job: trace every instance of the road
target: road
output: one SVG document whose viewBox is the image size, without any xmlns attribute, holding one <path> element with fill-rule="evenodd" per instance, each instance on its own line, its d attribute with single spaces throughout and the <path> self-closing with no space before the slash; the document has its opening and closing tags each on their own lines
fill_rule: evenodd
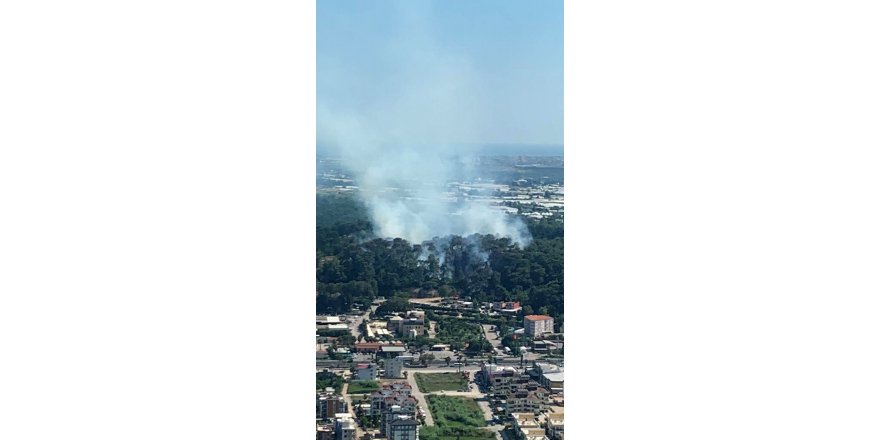
<svg viewBox="0 0 880 440">
<path fill-rule="evenodd" d="M 485 337 L 492 345 L 495 350 L 497 354 L 503 354 L 503 348 L 501 345 L 501 341 L 498 337 L 498 333 L 490 329 L 494 326 L 486 324 L 482 324 L 481 326 Z"/>
<path fill-rule="evenodd" d="M 348 393 L 348 382 L 344 383 L 341 390 L 341 394 L 343 398 L 347 405 L 349 412 L 354 420 L 357 420 L 357 418 L 354 405 L 352 401 L 351 397 Z M 365 433 L 359 423 L 357 425 L 356 434 L 355 438 L 362 438 Z"/>
<path fill-rule="evenodd" d="M 425 413 L 425 426 L 434 426 L 434 420 L 427 402 L 425 395 L 419 389 L 415 379 L 415 373 L 448 373 L 450 370 L 457 371 L 457 367 L 451 368 L 443 368 L 407 369 L 407 382 L 412 388 L 412 394 L 418 400 L 419 404 L 423 409 Z M 478 392 L 463 392 L 441 391 L 427 394 L 432 394 L 478 398 L 484 395 Z M 461 368 L 462 371 L 470 372 L 472 377 L 475 372 L 479 370 L 479 366 L 473 365 L 469 365 Z"/>
</svg>

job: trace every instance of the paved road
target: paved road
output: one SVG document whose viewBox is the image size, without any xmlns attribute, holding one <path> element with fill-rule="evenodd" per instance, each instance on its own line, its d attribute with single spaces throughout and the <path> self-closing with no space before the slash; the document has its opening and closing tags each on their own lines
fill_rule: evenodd
<svg viewBox="0 0 880 440">
<path fill-rule="evenodd" d="M 355 408 L 352 401 L 351 397 L 348 393 L 348 383 L 343 383 L 343 386 L 341 390 L 341 394 L 349 409 L 349 412 L 354 420 L 358 420 L 355 412 Z M 361 438 L 365 433 L 359 423 L 357 426 L 355 438 Z"/>
<path fill-rule="evenodd" d="M 501 341 L 498 337 L 497 332 L 490 330 L 493 325 L 483 324 L 481 326 L 484 333 L 485 338 L 490 342 L 495 350 L 497 354 L 503 354 L 503 348 L 501 345 Z"/>
<path fill-rule="evenodd" d="M 410 369 L 407 369 L 408 374 L 407 381 L 412 388 L 412 394 L 418 401 L 418 405 L 422 407 L 425 415 L 425 426 L 434 426 L 434 420 L 429 407 L 426 397 L 419 389 L 416 382 L 414 371 Z"/>
</svg>

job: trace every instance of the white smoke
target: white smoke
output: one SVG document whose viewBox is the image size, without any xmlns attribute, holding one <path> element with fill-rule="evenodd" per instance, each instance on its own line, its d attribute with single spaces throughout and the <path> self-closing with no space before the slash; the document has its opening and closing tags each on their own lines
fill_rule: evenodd
<svg viewBox="0 0 880 440">
<path fill-rule="evenodd" d="M 394 52 L 393 60 L 406 60 L 384 66 L 392 73 L 370 78 L 368 72 L 361 73 L 357 66 L 348 66 L 345 60 L 334 60 L 318 72 L 323 91 L 329 89 L 318 98 L 318 142 L 332 154 L 339 157 L 361 187 L 359 193 L 370 213 L 376 235 L 383 237 L 399 237 L 415 243 L 450 235 L 490 234 L 509 238 L 522 247 L 532 239 L 522 219 L 495 208 L 483 200 L 450 200 L 446 184 L 461 174 L 462 169 L 472 162 L 469 157 L 472 153 L 460 145 L 480 139 L 480 125 L 491 117 L 480 92 L 491 85 L 481 83 L 468 60 L 443 48 L 433 36 L 430 27 L 430 10 L 421 2 L 399 2 L 400 25 L 391 31 L 393 38 L 376 53 Z M 361 89 L 365 83 L 370 83 L 372 99 L 365 100 Z"/>
</svg>

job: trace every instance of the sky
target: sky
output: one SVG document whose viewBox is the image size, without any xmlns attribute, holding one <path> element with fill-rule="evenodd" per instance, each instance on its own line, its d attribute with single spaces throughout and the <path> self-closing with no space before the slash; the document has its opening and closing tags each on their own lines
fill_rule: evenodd
<svg viewBox="0 0 880 440">
<path fill-rule="evenodd" d="M 434 145 L 495 145 L 524 144 L 559 149 L 563 142 L 563 2 L 559 0 L 370 0 L 318 0 L 317 5 L 317 69 L 318 145 L 331 142 L 337 132 L 344 130 L 388 143 L 416 142 Z"/>
</svg>

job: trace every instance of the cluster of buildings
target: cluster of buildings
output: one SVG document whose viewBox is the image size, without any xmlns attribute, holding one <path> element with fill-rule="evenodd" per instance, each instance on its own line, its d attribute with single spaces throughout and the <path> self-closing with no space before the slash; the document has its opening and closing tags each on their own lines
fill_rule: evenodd
<svg viewBox="0 0 880 440">
<path fill-rule="evenodd" d="M 509 416 L 516 413 L 540 414 L 545 411 L 552 405 L 558 405 L 562 400 L 564 389 L 564 368 L 555 364 L 534 362 L 531 367 L 522 370 L 512 366 L 502 366 L 494 364 L 483 364 L 477 375 L 477 379 L 495 399 L 499 409 Z"/>
<path fill-rule="evenodd" d="M 386 323 L 386 327 L 388 331 L 402 337 L 416 337 L 422 335 L 426 327 L 425 312 L 420 310 L 408 311 L 405 317 L 394 315 L 389 318 Z"/>
<path fill-rule="evenodd" d="M 348 405 L 343 397 L 335 393 L 333 388 L 328 388 L 318 393 L 316 399 L 316 440 L 356 440 L 357 425 L 349 411 Z"/>
<path fill-rule="evenodd" d="M 380 421 L 380 432 L 391 440 L 418 440 L 419 420 L 419 412 L 418 401 L 412 395 L 412 387 L 404 382 L 387 383 L 369 396 L 370 404 L 367 415 L 373 417 L 378 417 Z"/>
<path fill-rule="evenodd" d="M 347 323 L 341 320 L 339 316 L 316 316 L 316 330 L 348 330 L 349 328 Z"/>
<path fill-rule="evenodd" d="M 564 413 L 552 413 L 537 415 L 529 413 L 516 413 L 512 415 L 512 424 L 515 435 L 519 440 L 564 440 Z"/>
</svg>

